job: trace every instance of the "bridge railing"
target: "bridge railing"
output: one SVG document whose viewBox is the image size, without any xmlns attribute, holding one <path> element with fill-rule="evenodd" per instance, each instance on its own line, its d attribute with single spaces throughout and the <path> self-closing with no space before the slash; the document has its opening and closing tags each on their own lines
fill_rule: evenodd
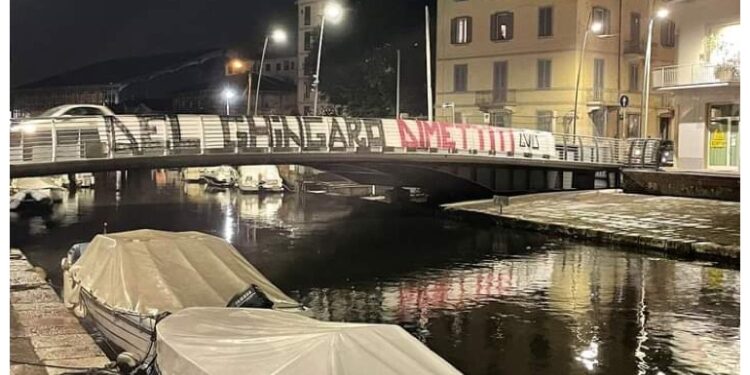
<svg viewBox="0 0 750 375">
<path fill-rule="evenodd" d="M 194 154 L 303 153 L 334 153 L 431 154 L 459 154 L 497 158 L 547 159 L 571 162 L 623 165 L 632 161 L 628 140 L 554 133 L 533 130 L 505 128 L 485 125 L 455 124 L 414 120 L 273 116 L 258 117 L 203 115 L 120 115 L 21 119 L 11 121 L 10 138 L 10 165 L 80 160 Z"/>
</svg>

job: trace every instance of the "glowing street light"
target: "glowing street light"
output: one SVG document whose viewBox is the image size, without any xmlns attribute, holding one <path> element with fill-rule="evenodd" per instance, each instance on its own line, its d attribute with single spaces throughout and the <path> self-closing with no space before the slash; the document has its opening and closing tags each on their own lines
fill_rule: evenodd
<svg viewBox="0 0 750 375">
<path fill-rule="evenodd" d="M 313 83 L 312 84 L 315 90 L 313 109 L 313 115 L 317 117 L 317 111 L 319 95 L 320 69 L 322 46 L 324 31 L 324 25 L 327 20 L 334 23 L 338 23 L 343 17 L 343 7 L 338 3 L 334 2 L 330 2 L 325 5 L 321 21 L 321 27 L 319 37 L 319 41 L 316 70 Z"/>
<path fill-rule="evenodd" d="M 244 64 L 241 60 L 237 59 L 233 59 L 231 63 L 233 68 L 237 69 L 237 70 L 241 69 L 244 65 Z"/>
<path fill-rule="evenodd" d="M 650 78 L 651 64 L 653 28 L 655 18 L 665 19 L 669 14 L 669 10 L 662 8 L 655 12 L 650 18 L 649 22 L 644 69 L 643 90 L 641 101 L 641 131 L 640 137 L 646 137 L 648 121 L 648 107 L 650 88 Z"/>
<path fill-rule="evenodd" d="M 593 32 L 598 34 L 598 33 L 602 32 L 603 28 L 603 24 L 600 22 L 595 22 L 591 24 L 590 30 Z"/>
<path fill-rule="evenodd" d="M 264 61 L 268 43 L 269 37 L 274 43 L 281 44 L 285 43 L 287 39 L 287 35 L 285 31 L 280 29 L 274 29 L 270 34 L 265 37 L 260 66 L 259 71 L 258 84 L 257 82 L 254 110 L 253 114 L 257 115 L 258 100 L 260 95 L 260 86 L 264 65 Z M 251 86 L 248 84 L 248 92 Z M 248 96 L 249 99 L 249 93 Z"/>
<path fill-rule="evenodd" d="M 226 87 L 222 93 L 223 97 L 224 96 L 226 103 L 226 115 L 229 115 L 230 109 L 230 99 L 234 98 L 234 93 L 231 89 L 227 88 Z"/>
</svg>

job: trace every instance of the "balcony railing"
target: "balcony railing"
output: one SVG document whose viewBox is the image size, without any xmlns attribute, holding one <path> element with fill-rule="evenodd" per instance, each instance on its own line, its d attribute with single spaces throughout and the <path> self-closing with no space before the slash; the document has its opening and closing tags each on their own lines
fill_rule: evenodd
<svg viewBox="0 0 750 375">
<path fill-rule="evenodd" d="M 490 90 L 476 91 L 475 96 L 475 104 L 480 107 L 496 107 L 516 103 L 516 90 Z"/>
<path fill-rule="evenodd" d="M 739 65 L 735 64 L 711 65 L 713 64 L 690 64 L 688 65 L 677 65 L 654 68 L 652 75 L 653 88 L 677 88 L 685 86 L 692 86 L 726 84 L 740 83 L 740 69 Z"/>
<path fill-rule="evenodd" d="M 629 40 L 624 43 L 624 54 L 630 54 L 643 55 L 645 52 L 645 47 L 646 43 L 642 40 Z"/>
</svg>

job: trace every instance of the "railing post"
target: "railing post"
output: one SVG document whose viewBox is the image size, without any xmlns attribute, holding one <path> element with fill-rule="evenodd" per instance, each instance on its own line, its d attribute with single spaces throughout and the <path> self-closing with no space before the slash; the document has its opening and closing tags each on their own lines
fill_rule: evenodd
<svg viewBox="0 0 750 375">
<path fill-rule="evenodd" d="M 563 137 L 563 160 L 566 160 L 567 162 L 567 134 L 564 134 Z"/>
<path fill-rule="evenodd" d="M 593 137 L 594 144 L 595 150 L 595 162 L 600 162 L 599 157 L 599 150 L 598 141 L 597 137 Z"/>
<path fill-rule="evenodd" d="M 54 162 L 56 161 L 57 135 L 55 123 L 55 119 L 51 119 L 51 141 L 52 145 L 51 156 L 51 161 Z"/>
<path fill-rule="evenodd" d="M 645 166 L 645 156 L 648 143 L 649 139 L 645 139 L 643 143 L 643 145 L 641 155 L 641 167 L 644 168 Z"/>
<path fill-rule="evenodd" d="M 168 155 L 169 142 L 168 141 L 168 132 L 167 123 L 169 120 L 167 116 L 166 115 L 164 116 L 163 127 L 164 140 L 163 144 L 164 148 L 163 154 L 164 156 Z"/>
<path fill-rule="evenodd" d="M 581 162 L 583 161 L 584 153 L 584 148 L 581 136 L 577 136 L 578 140 L 579 146 L 578 160 L 577 161 Z"/>
<path fill-rule="evenodd" d="M 205 131 L 203 117 L 202 115 L 199 116 L 200 130 L 200 153 L 202 156 L 205 152 Z"/>
</svg>

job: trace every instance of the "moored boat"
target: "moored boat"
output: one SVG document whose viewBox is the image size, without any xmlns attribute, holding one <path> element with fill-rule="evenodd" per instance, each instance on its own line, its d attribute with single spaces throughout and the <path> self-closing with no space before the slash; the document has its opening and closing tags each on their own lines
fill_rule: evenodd
<svg viewBox="0 0 750 375">
<path fill-rule="evenodd" d="M 151 230 L 137 230 L 126 232 L 97 235 L 86 247 L 73 248 L 62 262 L 64 282 L 64 303 L 81 318 L 88 317 L 113 346 L 128 353 L 138 361 L 145 359 L 152 346 L 154 327 L 158 319 L 166 313 L 173 313 L 187 307 L 200 306 L 227 307 L 262 307 L 299 312 L 304 308 L 276 287 L 248 262 L 228 243 L 220 238 L 197 232 L 170 232 Z"/>
<path fill-rule="evenodd" d="M 190 182 L 202 182 L 203 168 L 191 167 L 186 168 L 182 168 L 180 172 L 180 176 L 183 181 Z"/>
<path fill-rule="evenodd" d="M 61 202 L 63 198 L 63 194 L 66 190 L 49 179 L 36 177 L 32 178 L 22 178 L 11 181 L 10 194 L 10 210 L 38 209 L 47 210 L 51 209 L 54 204 Z"/>
<path fill-rule="evenodd" d="M 223 188 L 234 187 L 237 179 L 237 173 L 235 169 L 230 166 L 219 166 L 215 167 L 210 167 L 203 170 L 201 177 L 206 183 L 212 186 Z"/>
<path fill-rule="evenodd" d="M 249 165 L 247 166 L 242 166 L 238 168 L 239 177 L 238 184 L 239 189 L 243 192 L 284 192 L 283 180 L 279 173 L 278 167 L 274 165 Z"/>
<path fill-rule="evenodd" d="M 324 322 L 296 314 L 263 309 L 204 308 L 198 307 L 184 309 L 161 320 L 157 326 L 155 371 L 164 375 L 248 374 L 461 374 L 455 368 L 399 326 L 388 324 L 375 324 Z"/>
</svg>

